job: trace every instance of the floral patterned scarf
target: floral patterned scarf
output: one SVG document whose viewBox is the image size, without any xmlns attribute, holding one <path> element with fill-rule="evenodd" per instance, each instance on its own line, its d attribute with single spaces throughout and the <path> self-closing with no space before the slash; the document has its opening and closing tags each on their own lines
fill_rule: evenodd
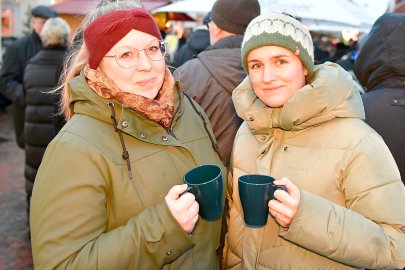
<svg viewBox="0 0 405 270">
<path fill-rule="evenodd" d="M 158 94 L 155 99 L 151 99 L 135 94 L 123 91 L 118 88 L 113 81 L 113 80 L 103 73 L 99 71 L 92 69 L 87 65 L 84 69 L 84 74 L 89 86 L 95 93 L 104 98 L 109 99 L 113 99 L 119 103 L 127 106 L 131 109 L 139 112 L 149 119 L 161 125 L 166 129 L 170 128 L 174 113 L 174 97 L 173 88 L 175 81 L 170 71 L 166 68 L 164 80 L 163 84 Z"/>
</svg>

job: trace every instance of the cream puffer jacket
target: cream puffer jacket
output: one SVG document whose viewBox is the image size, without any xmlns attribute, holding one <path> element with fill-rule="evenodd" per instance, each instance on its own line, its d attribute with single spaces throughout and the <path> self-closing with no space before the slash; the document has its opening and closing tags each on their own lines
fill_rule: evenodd
<svg viewBox="0 0 405 270">
<path fill-rule="evenodd" d="M 312 269 L 401 268 L 405 266 L 405 189 L 392 156 L 381 137 L 363 121 L 364 111 L 359 92 L 348 73 L 335 64 L 327 63 L 316 68 L 314 81 L 296 92 L 282 108 L 275 109 L 268 107 L 256 97 L 247 78 L 234 90 L 233 99 L 238 115 L 245 120 L 236 136 L 232 160 L 232 168 L 229 183 L 230 216 L 228 222 L 229 227 L 225 252 L 226 269 Z M 239 176 L 254 173 L 270 175 L 276 178 L 287 177 L 300 187 L 301 193 L 300 206 L 289 228 L 280 227 L 270 215 L 265 226 L 258 229 L 245 227 L 243 220 L 237 182 Z"/>
</svg>

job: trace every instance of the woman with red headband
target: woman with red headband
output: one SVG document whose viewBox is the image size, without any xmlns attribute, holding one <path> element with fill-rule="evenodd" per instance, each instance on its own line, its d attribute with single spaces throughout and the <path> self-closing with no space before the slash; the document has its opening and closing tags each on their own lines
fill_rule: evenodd
<svg viewBox="0 0 405 270">
<path fill-rule="evenodd" d="M 199 207 L 193 194 L 185 193 L 187 185 L 182 184 L 183 175 L 194 166 L 204 163 L 216 164 L 220 166 L 225 177 L 226 172 L 218 156 L 213 134 L 206 117 L 199 106 L 185 96 L 165 64 L 166 45 L 152 16 L 141 7 L 128 10 L 113 11 L 96 19 L 83 29 L 83 44 L 77 57 L 67 69 L 62 94 L 62 109 L 68 122 L 47 149 L 34 186 L 31 210 L 31 231 L 34 265 L 39 269 L 218 269 L 219 261 L 215 251 L 219 244 L 221 220 L 207 221 L 198 217 Z"/>
</svg>

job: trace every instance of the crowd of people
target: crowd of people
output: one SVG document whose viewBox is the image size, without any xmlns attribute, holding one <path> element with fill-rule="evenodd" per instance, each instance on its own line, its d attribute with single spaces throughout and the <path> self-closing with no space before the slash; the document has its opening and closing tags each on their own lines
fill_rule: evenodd
<svg viewBox="0 0 405 270">
<path fill-rule="evenodd" d="M 0 92 L 12 103 L 18 145 L 25 150 L 25 179 L 34 267 L 40 269 L 399 269 L 405 268 L 405 83 L 405 63 L 401 45 L 405 35 L 405 15 L 386 13 L 378 19 L 362 44 L 354 43 L 350 51 L 341 44 L 334 49 L 342 49 L 332 57 L 323 50 L 300 20 L 285 13 L 261 13 L 258 0 L 217 0 L 194 36 L 206 41 L 184 44 L 172 62 L 161 31 L 150 13 L 136 0 L 110 1 L 104 0 L 86 16 L 72 38 L 70 26 L 50 7 L 38 6 L 32 9 L 32 33 L 16 42 L 7 49 L 0 76 Z M 220 168 L 223 180 L 223 216 L 213 221 L 199 217 L 199 203 L 183 181 L 183 177 L 190 169 L 203 164 L 214 164 Z M 239 177 L 253 174 L 268 175 L 276 178 L 275 185 L 282 186 L 266 204 L 269 214 L 266 224 L 259 228 L 246 225 L 238 185 Z"/>
</svg>

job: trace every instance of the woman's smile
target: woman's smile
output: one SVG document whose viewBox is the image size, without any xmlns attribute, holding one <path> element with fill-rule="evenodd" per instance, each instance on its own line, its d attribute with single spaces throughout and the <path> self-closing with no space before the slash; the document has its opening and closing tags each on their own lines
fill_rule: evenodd
<svg viewBox="0 0 405 270">
<path fill-rule="evenodd" d="M 155 82 L 155 78 L 148 78 L 150 79 L 146 79 L 138 81 L 135 83 L 136 85 L 143 86 L 145 87 L 154 83 Z"/>
<path fill-rule="evenodd" d="M 274 91 L 281 90 L 283 86 L 281 85 L 279 86 L 264 87 L 262 90 L 265 91 Z"/>
</svg>

